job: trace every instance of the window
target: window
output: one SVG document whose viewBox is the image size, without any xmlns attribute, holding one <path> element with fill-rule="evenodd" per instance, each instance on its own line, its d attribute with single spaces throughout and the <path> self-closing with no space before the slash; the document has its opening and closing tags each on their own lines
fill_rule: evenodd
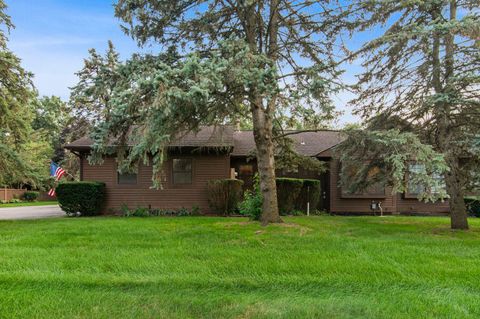
<svg viewBox="0 0 480 319">
<path fill-rule="evenodd" d="M 421 164 L 414 163 L 410 163 L 409 165 L 407 177 L 407 190 L 404 197 L 411 198 L 417 198 L 421 194 L 428 191 L 426 186 L 418 183 L 413 180 L 414 179 L 409 178 L 410 174 L 425 174 L 425 165 Z M 434 194 L 438 194 L 441 190 L 445 189 L 445 185 L 444 178 L 441 174 L 433 173 L 432 176 L 435 181 L 436 179 L 436 186 L 432 186 L 431 192 Z"/>
<path fill-rule="evenodd" d="M 188 184 L 192 183 L 192 159 L 173 159 L 173 184 Z"/>
<path fill-rule="evenodd" d="M 369 186 L 365 189 L 361 191 L 351 192 L 347 189 L 350 187 L 346 186 L 342 187 L 341 192 L 341 196 L 345 198 L 385 198 L 385 182 L 379 181 Z M 353 180 L 360 169 L 360 167 L 356 166 L 352 166 L 347 168 L 341 167 L 340 171 L 344 170 L 343 173 L 347 175 L 347 180 Z M 376 167 L 372 167 L 367 173 L 366 179 L 371 179 L 378 178 L 381 172 L 380 168 Z"/>
<path fill-rule="evenodd" d="M 117 172 L 117 178 L 118 184 L 127 184 L 131 185 L 133 184 L 137 184 L 137 174 L 135 173 L 123 173 Z"/>
<path fill-rule="evenodd" d="M 242 176 L 250 176 L 254 174 L 253 169 L 253 165 L 249 164 L 244 164 L 246 165 L 240 165 L 239 168 L 239 175 Z"/>
<path fill-rule="evenodd" d="M 425 189 L 423 185 L 416 183 L 411 179 L 407 177 L 407 195 L 412 197 L 416 197 L 423 192 L 424 192 Z M 420 164 L 412 163 L 413 164 L 409 164 L 409 169 L 408 167 L 409 173 L 407 174 L 419 174 L 424 172 L 425 170 L 425 166 Z"/>
</svg>

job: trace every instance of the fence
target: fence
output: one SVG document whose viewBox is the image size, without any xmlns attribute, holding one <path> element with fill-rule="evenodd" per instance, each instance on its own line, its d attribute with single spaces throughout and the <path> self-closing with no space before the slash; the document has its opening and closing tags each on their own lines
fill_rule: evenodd
<svg viewBox="0 0 480 319">
<path fill-rule="evenodd" d="M 1 189 L 0 190 L 0 200 L 8 200 L 6 201 L 16 198 L 21 198 L 24 193 L 27 190 L 25 189 L 15 189 L 3 188 Z"/>
<path fill-rule="evenodd" d="M 10 200 L 16 198 L 21 199 L 23 194 L 28 190 L 24 189 L 16 189 L 4 188 L 0 188 L 0 201 L 5 200 L 9 201 Z M 54 200 L 57 198 L 48 196 L 46 192 L 40 192 L 38 199 L 39 201 L 43 201 Z"/>
</svg>

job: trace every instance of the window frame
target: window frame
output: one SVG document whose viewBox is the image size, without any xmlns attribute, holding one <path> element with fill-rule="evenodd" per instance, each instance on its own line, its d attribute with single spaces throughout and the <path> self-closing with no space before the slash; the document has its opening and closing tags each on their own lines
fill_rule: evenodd
<svg viewBox="0 0 480 319">
<path fill-rule="evenodd" d="M 194 158 L 190 157 L 172 157 L 171 162 L 171 167 L 170 172 L 171 180 L 170 185 L 174 188 L 179 188 L 192 186 L 194 183 L 194 176 L 195 178 L 194 170 L 195 172 L 194 166 L 194 162 L 195 164 Z M 186 183 L 175 183 L 175 173 L 177 173 L 174 168 L 175 166 L 174 164 L 175 160 L 189 160 L 191 165 L 190 174 L 191 175 L 190 182 Z"/>
<path fill-rule="evenodd" d="M 406 199 L 414 199 L 418 200 L 420 193 L 411 193 L 409 190 L 409 181 L 410 169 L 411 165 L 422 165 L 415 162 L 409 162 L 408 165 L 408 169 L 405 175 L 405 191 L 403 194 L 403 198 Z M 445 176 L 439 175 L 438 175 L 437 179 L 443 179 L 445 183 Z"/>
<path fill-rule="evenodd" d="M 385 199 L 387 196 L 386 184 L 383 188 L 383 193 L 378 193 L 373 194 L 362 192 L 364 193 L 355 193 L 351 194 L 344 192 L 344 187 L 339 187 L 340 197 L 340 198 L 345 199 Z M 340 182 L 341 178 L 342 163 L 340 162 L 339 161 L 338 168 L 339 168 L 337 174 L 337 181 Z"/>
<path fill-rule="evenodd" d="M 139 185 L 139 174 L 138 169 L 136 173 L 127 173 L 130 174 L 135 175 L 135 182 L 133 183 L 120 183 L 120 176 L 125 174 L 120 173 L 118 170 L 118 165 L 116 168 L 116 185 L 120 187 L 135 187 Z"/>
</svg>

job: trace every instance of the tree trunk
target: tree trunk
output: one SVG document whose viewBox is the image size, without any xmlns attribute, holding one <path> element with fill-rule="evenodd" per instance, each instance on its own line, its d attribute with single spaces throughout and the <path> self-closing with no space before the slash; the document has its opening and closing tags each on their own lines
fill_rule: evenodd
<svg viewBox="0 0 480 319">
<path fill-rule="evenodd" d="M 463 229 L 465 230 L 469 228 L 468 223 L 466 206 L 464 200 L 464 185 L 461 174 L 459 160 L 451 155 L 452 156 L 447 156 L 446 160 L 450 170 L 445 176 L 446 188 L 447 192 L 450 196 L 449 203 L 451 218 L 451 229 Z"/>
<path fill-rule="evenodd" d="M 253 103 L 252 107 L 253 127 L 254 137 L 256 145 L 257 154 L 256 154 L 258 170 L 260 179 L 260 188 L 262 193 L 263 201 L 261 220 L 262 225 L 266 225 L 269 223 L 277 223 L 282 222 L 278 211 L 277 196 L 275 176 L 274 147 L 272 136 L 272 121 L 269 115 L 261 106 L 261 99 L 256 99 L 256 103 Z"/>
</svg>

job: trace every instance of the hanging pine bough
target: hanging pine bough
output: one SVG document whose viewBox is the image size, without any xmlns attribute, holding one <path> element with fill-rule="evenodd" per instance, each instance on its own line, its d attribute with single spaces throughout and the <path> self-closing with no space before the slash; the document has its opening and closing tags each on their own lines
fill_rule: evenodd
<svg viewBox="0 0 480 319">
<path fill-rule="evenodd" d="M 94 163 L 100 162 L 104 154 L 116 153 L 121 170 L 131 171 L 139 161 L 147 162 L 152 158 L 153 164 L 155 187 L 160 187 L 159 174 L 166 156 L 165 149 L 172 140 L 185 132 L 198 131 L 202 125 L 221 124 L 232 115 L 243 111 L 240 104 L 236 102 L 236 95 L 244 94 L 245 88 L 253 88 L 267 98 L 278 92 L 275 67 L 264 67 L 273 64 L 262 55 L 255 55 L 240 41 L 222 41 L 218 50 L 212 50 L 208 56 L 202 58 L 197 54 L 191 54 L 168 64 L 164 63 L 165 57 L 158 58 L 137 56 L 120 67 L 119 73 L 125 76 L 117 84 L 110 99 L 113 106 L 109 115 L 109 120 L 100 124 L 94 132 L 93 137 L 95 142 L 91 159 Z M 114 139 L 116 148 L 109 146 Z"/>
</svg>

